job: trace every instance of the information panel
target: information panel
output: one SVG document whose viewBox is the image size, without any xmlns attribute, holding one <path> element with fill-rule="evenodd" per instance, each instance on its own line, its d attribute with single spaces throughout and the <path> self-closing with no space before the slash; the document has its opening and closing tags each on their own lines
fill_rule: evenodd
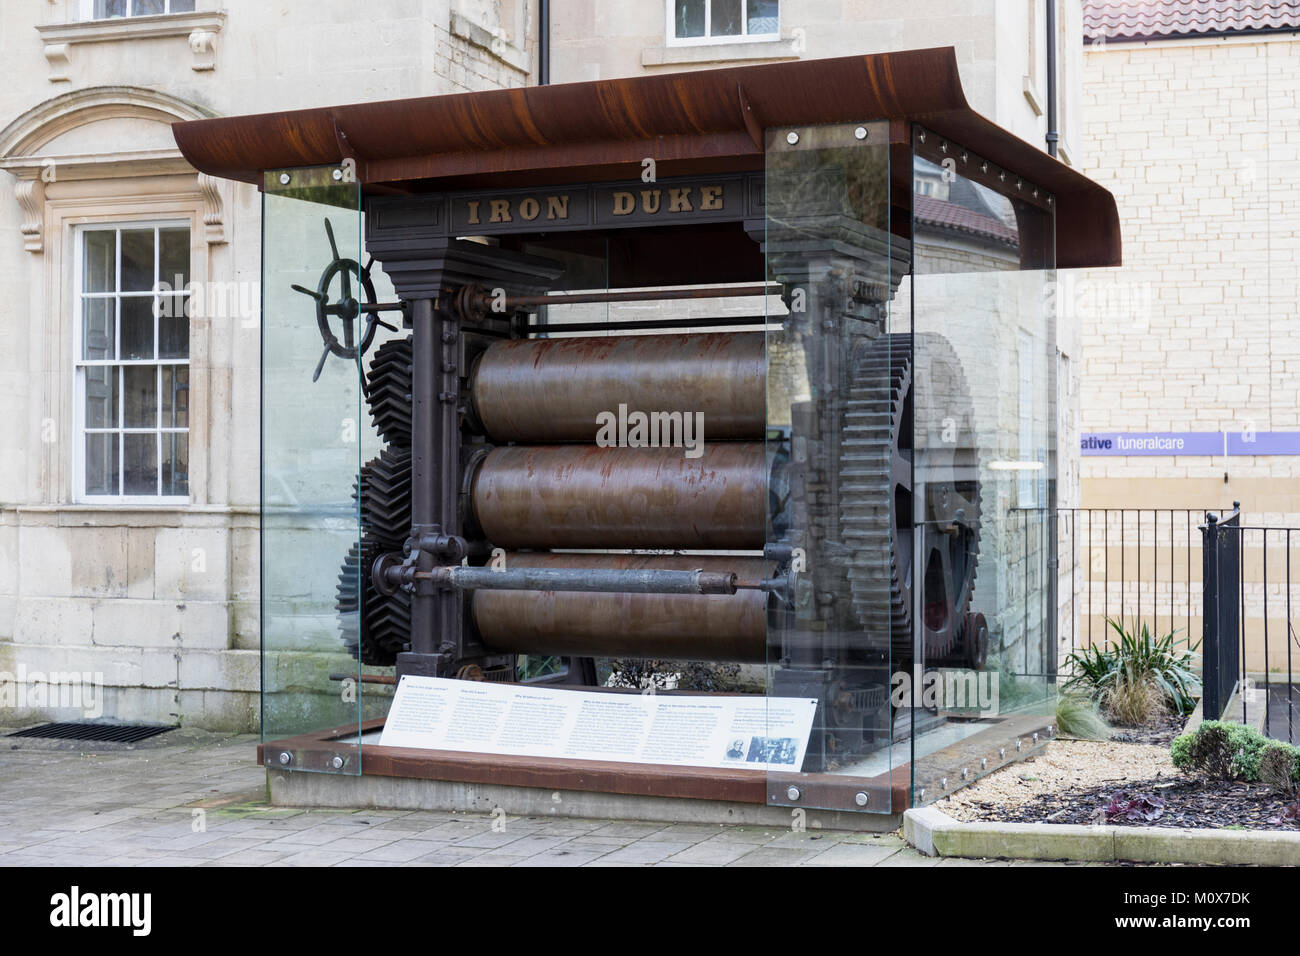
<svg viewBox="0 0 1300 956">
<path fill-rule="evenodd" d="M 440 750 L 685 766 L 800 770 L 818 701 L 808 698 L 612 693 L 404 676 L 399 684 L 381 738 L 380 745 Z"/>
</svg>

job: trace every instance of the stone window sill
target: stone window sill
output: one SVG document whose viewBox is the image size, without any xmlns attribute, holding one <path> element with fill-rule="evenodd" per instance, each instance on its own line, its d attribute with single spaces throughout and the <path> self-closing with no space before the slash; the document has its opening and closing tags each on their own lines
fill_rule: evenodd
<svg viewBox="0 0 1300 956">
<path fill-rule="evenodd" d="M 45 56 L 51 67 L 50 82 L 66 82 L 71 80 L 71 55 L 75 45 L 159 38 L 186 37 L 192 55 L 191 68 L 198 73 L 215 69 L 216 40 L 226 21 L 225 12 L 195 12 L 162 15 L 39 25 L 35 27 L 42 38 Z"/>
<path fill-rule="evenodd" d="M 771 40 L 656 47 L 644 48 L 642 52 L 642 66 L 649 67 L 720 63 L 732 63 L 746 61 L 768 61 L 800 59 L 794 39 Z"/>
</svg>

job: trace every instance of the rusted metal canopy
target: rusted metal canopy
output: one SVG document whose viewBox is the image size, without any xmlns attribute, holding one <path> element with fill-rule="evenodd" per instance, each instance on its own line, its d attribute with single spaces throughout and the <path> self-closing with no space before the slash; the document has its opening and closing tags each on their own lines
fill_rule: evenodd
<svg viewBox="0 0 1300 956">
<path fill-rule="evenodd" d="M 763 168 L 763 128 L 876 120 L 914 121 L 1053 192 L 1058 200 L 1057 264 L 1062 268 L 1119 265 L 1120 233 L 1115 201 L 1106 189 L 985 119 L 969 107 L 961 87 L 953 48 L 932 49 L 449 95 L 176 123 L 172 128 L 180 149 L 193 166 L 209 175 L 259 184 L 264 170 L 337 163 L 350 156 L 368 191 L 407 191 L 638 178 L 643 158 L 654 157 L 661 176 Z"/>
</svg>

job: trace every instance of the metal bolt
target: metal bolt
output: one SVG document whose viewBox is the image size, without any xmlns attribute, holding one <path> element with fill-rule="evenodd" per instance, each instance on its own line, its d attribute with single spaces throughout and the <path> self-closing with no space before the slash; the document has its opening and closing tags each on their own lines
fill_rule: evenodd
<svg viewBox="0 0 1300 956">
<path fill-rule="evenodd" d="M 926 788 L 923 787 L 918 789 L 918 799 L 923 801 L 925 797 L 926 792 Z"/>
<path fill-rule="evenodd" d="M 801 797 L 801 790 L 796 786 L 792 785 L 787 788 L 786 794 L 787 798 L 792 801 L 798 801 Z"/>
<path fill-rule="evenodd" d="M 331 761 L 331 766 L 336 770 L 342 769 L 345 763 L 344 758 L 336 754 Z"/>
<path fill-rule="evenodd" d="M 1016 741 L 1016 747 L 1017 751 L 1022 750 L 1022 740 L 1018 738 Z"/>
<path fill-rule="evenodd" d="M 855 794 L 854 800 L 856 805 L 860 807 L 865 807 L 869 802 L 869 796 L 866 792 L 860 791 Z"/>
<path fill-rule="evenodd" d="M 1017 190 L 1021 190 L 1023 187 L 1023 180 L 1017 178 L 1016 186 Z"/>
<path fill-rule="evenodd" d="M 919 142 L 924 143 L 926 140 L 926 134 L 924 130 L 920 130 L 918 133 Z"/>
<path fill-rule="evenodd" d="M 792 131 L 787 133 L 786 140 L 789 145 L 794 145 L 798 143 L 800 138 L 797 132 Z"/>
<path fill-rule="evenodd" d="M 1047 200 L 1048 206 L 1052 205 L 1053 201 L 1053 197 L 1048 195 Z"/>
<path fill-rule="evenodd" d="M 291 175 L 286 172 L 280 174 L 279 181 L 281 185 L 288 185 L 291 180 Z"/>
<path fill-rule="evenodd" d="M 279 758 L 280 765 L 289 765 L 292 761 L 292 756 L 289 752 L 285 751 L 280 753 Z"/>
<path fill-rule="evenodd" d="M 1039 194 L 1039 190 L 1035 187 L 1032 192 L 1032 197 L 1037 198 Z"/>
<path fill-rule="evenodd" d="M 941 152 L 946 153 L 948 152 L 948 145 L 946 141 L 942 141 L 940 147 Z"/>
<path fill-rule="evenodd" d="M 1001 747 L 1003 748 L 999 748 L 999 757 L 1004 759 L 1005 757 L 1005 747 Z"/>
<path fill-rule="evenodd" d="M 989 166 L 987 162 L 983 162 L 981 165 L 981 173 L 988 173 Z"/>
<path fill-rule="evenodd" d="M 1032 735 L 1032 739 L 1036 744 L 1038 742 L 1039 736 L 1038 732 L 1034 732 Z"/>
<path fill-rule="evenodd" d="M 854 135 L 857 140 L 866 140 L 868 136 L 868 131 L 866 127 L 860 126 L 855 128 Z"/>
<path fill-rule="evenodd" d="M 1055 731 L 1054 725 L 1048 724 L 1047 731 L 1049 735 L 1054 735 Z"/>
<path fill-rule="evenodd" d="M 332 172 L 332 177 L 336 182 L 342 180 L 343 174 L 341 169 L 335 168 Z"/>
<path fill-rule="evenodd" d="M 942 789 L 946 790 L 948 787 L 948 777 L 943 777 L 940 782 Z"/>
<path fill-rule="evenodd" d="M 981 758 L 981 770 L 987 769 L 987 758 Z"/>
<path fill-rule="evenodd" d="M 963 164 L 967 163 L 969 159 L 969 154 L 964 151 L 961 154 L 961 159 Z"/>
<path fill-rule="evenodd" d="M 999 180 L 1004 183 L 1006 179 L 1006 172 L 1002 170 L 999 174 Z"/>
<path fill-rule="evenodd" d="M 963 767 L 961 771 L 962 778 L 963 780 L 968 779 L 969 775 L 968 768 Z"/>
</svg>

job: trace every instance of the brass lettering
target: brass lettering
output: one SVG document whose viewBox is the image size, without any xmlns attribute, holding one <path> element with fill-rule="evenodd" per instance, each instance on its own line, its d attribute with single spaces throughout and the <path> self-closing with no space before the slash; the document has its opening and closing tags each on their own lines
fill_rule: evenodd
<svg viewBox="0 0 1300 956">
<path fill-rule="evenodd" d="M 509 201 L 504 199 L 495 199 L 489 201 L 491 212 L 490 222 L 511 222 L 512 218 L 509 211 Z"/>
<path fill-rule="evenodd" d="M 519 215 L 525 220 L 530 222 L 537 218 L 540 212 L 540 204 L 535 198 L 527 197 L 520 202 L 519 207 Z"/>
<path fill-rule="evenodd" d="M 551 196 L 547 197 L 547 220 L 553 220 L 557 218 L 562 219 L 568 219 L 568 206 L 569 196 L 567 194 L 560 196 Z"/>
<path fill-rule="evenodd" d="M 476 200 L 471 200 L 466 203 L 468 214 L 468 224 L 480 224 L 479 211 L 480 201 Z"/>
<path fill-rule="evenodd" d="M 670 205 L 668 211 L 670 213 L 693 210 L 689 197 L 690 188 L 688 187 L 670 189 Z"/>
<path fill-rule="evenodd" d="M 659 211 L 661 203 L 661 190 L 656 189 L 641 191 L 642 207 L 643 211 L 648 214 L 654 214 Z"/>
<path fill-rule="evenodd" d="M 615 191 L 613 194 L 613 203 L 612 214 L 618 216 L 627 215 L 634 211 L 635 203 L 632 193 L 624 191 Z"/>
<path fill-rule="evenodd" d="M 723 191 L 723 187 L 719 185 L 711 186 L 701 187 L 700 192 L 700 210 L 721 210 L 723 207 L 722 195 Z"/>
</svg>

